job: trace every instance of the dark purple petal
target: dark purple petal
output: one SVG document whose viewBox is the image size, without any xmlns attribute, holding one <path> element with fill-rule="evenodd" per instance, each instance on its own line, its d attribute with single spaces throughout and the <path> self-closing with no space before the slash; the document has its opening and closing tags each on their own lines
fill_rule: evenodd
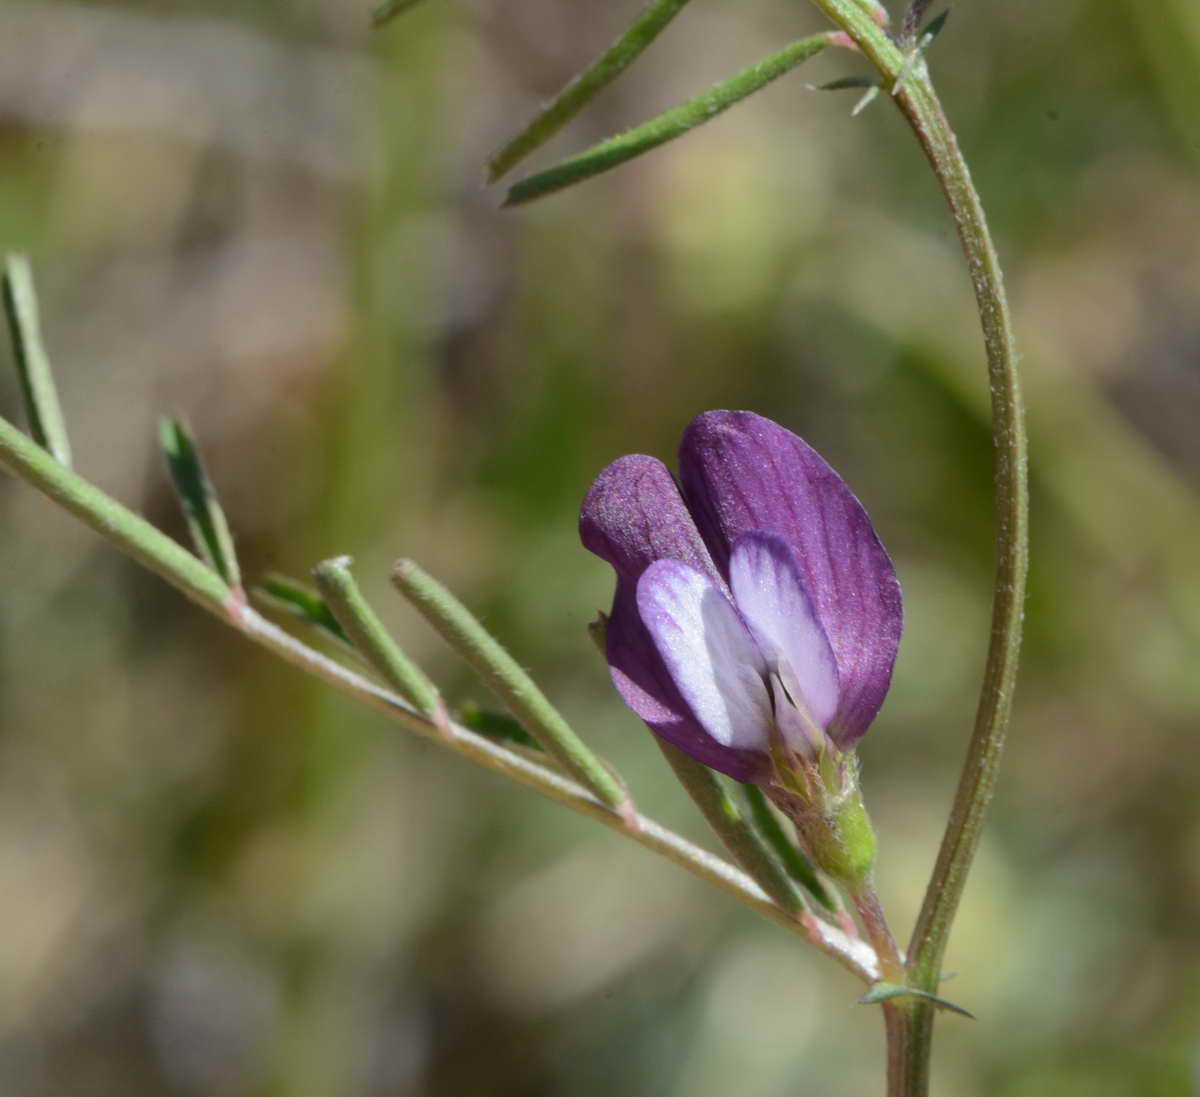
<svg viewBox="0 0 1200 1097">
<path fill-rule="evenodd" d="M 580 536 L 585 547 L 611 564 L 620 577 L 637 580 L 648 565 L 658 559 L 677 559 L 716 578 L 717 574 L 708 551 L 684 502 L 674 479 L 664 464 L 656 458 L 642 455 L 630 455 L 618 459 L 601 471 L 586 496 L 581 509 Z"/>
<path fill-rule="evenodd" d="M 613 680 L 623 699 L 654 732 L 701 762 L 740 781 L 750 781 L 767 771 L 766 755 L 722 746 L 705 731 L 679 692 L 640 617 L 636 602 L 637 581 L 655 559 L 676 559 L 721 582 L 671 474 L 659 460 L 637 454 L 619 459 L 600 473 L 584 501 L 580 521 L 580 536 L 585 547 L 611 564 L 617 575 L 617 586 L 607 630 L 606 653 Z"/>
<path fill-rule="evenodd" d="M 733 546 L 730 565 L 730 584 L 736 605 L 760 648 L 778 671 L 788 691 L 822 733 L 833 721 L 839 708 L 840 689 L 836 658 L 805 588 L 796 553 L 780 535 L 753 530 L 740 536 Z"/>
<path fill-rule="evenodd" d="M 841 701 L 829 734 L 838 746 L 848 749 L 866 730 L 880 708 L 889 686 L 902 626 L 901 596 L 894 569 L 861 504 L 833 469 L 799 437 L 767 419 L 749 412 L 717 411 L 702 414 L 688 426 L 681 444 L 680 469 L 685 498 L 717 566 L 727 577 L 732 543 L 742 534 L 756 530 L 781 535 L 796 553 L 804 584 L 837 659 Z"/>
<path fill-rule="evenodd" d="M 720 746 L 769 752 L 772 706 L 765 682 L 768 667 L 762 653 L 727 593 L 712 577 L 676 560 L 659 560 L 643 573 L 636 590 L 639 614 L 678 689 L 702 727 Z"/>
</svg>

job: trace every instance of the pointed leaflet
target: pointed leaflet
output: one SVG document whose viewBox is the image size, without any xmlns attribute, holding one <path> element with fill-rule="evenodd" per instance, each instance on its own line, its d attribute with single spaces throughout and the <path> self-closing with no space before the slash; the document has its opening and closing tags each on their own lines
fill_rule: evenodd
<svg viewBox="0 0 1200 1097">
<path fill-rule="evenodd" d="M 549 169 L 520 180 L 510 188 L 505 205 L 512 206 L 542 197 L 615 167 L 680 136 L 716 116 L 786 73 L 800 63 L 833 43 L 829 34 L 819 34 L 799 40 L 721 83 L 694 99 L 624 133 L 597 144 L 590 149 Z"/>
<path fill-rule="evenodd" d="M 658 459 L 633 454 L 613 462 L 599 474 L 585 498 L 581 511 L 580 532 L 584 546 L 613 566 L 618 579 L 611 616 L 607 622 L 606 654 L 613 680 L 624 700 L 656 733 L 698 760 L 742 782 L 766 772 L 768 758 L 762 753 L 724 747 L 707 733 L 680 693 L 640 617 L 636 601 L 637 581 L 656 559 L 678 560 L 719 582 L 717 572 L 669 471 Z"/>
<path fill-rule="evenodd" d="M 71 467 L 71 450 L 64 417 L 49 359 L 42 340 L 37 297 L 30 263 L 26 256 L 13 253 L 5 257 L 2 285 L 3 304 L 8 320 L 16 364 L 31 436 L 65 466 Z"/>
<path fill-rule="evenodd" d="M 415 6 L 421 0 L 382 0 L 373 10 L 371 14 L 371 23 L 374 28 L 379 28 Z"/>
<path fill-rule="evenodd" d="M 578 75 L 516 135 L 490 157 L 488 164 L 488 181 L 493 183 L 551 138 L 564 126 L 596 95 L 611 83 L 649 46 L 686 4 L 689 0 L 652 0 L 626 32 L 590 67 Z"/>
<path fill-rule="evenodd" d="M 268 573 L 259 585 L 252 589 L 251 594 L 254 600 L 272 608 L 283 610 L 326 634 L 339 643 L 353 650 L 353 646 L 327 605 L 318 593 L 299 581 L 278 573 Z"/>
<path fill-rule="evenodd" d="M 894 569 L 861 504 L 833 469 L 805 442 L 779 425 L 750 412 L 716 411 L 703 414 L 690 424 L 681 443 L 680 470 L 686 501 L 720 571 L 728 574 L 731 547 L 740 535 L 756 530 L 781 536 L 794 552 L 804 587 L 836 658 L 840 685 L 840 704 L 828 734 L 840 748 L 848 748 L 865 732 L 881 705 L 890 681 L 902 625 L 901 597 Z"/>
<path fill-rule="evenodd" d="M 165 418 L 160 421 L 160 439 L 172 480 L 197 554 L 217 572 L 226 583 L 236 589 L 241 587 L 241 577 L 231 532 L 192 435 L 182 419 Z"/>
</svg>

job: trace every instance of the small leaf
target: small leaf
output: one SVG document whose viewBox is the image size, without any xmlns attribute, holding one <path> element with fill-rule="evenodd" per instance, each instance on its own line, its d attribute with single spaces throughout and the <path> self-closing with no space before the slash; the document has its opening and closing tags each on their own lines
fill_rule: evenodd
<svg viewBox="0 0 1200 1097">
<path fill-rule="evenodd" d="M 742 791 L 753 825 L 793 880 L 807 890 L 826 910 L 833 911 L 837 909 L 833 899 L 808 858 L 790 841 L 761 788 L 752 784 L 741 785 Z"/>
<path fill-rule="evenodd" d="M 256 599 L 292 615 L 327 634 L 340 643 L 349 646 L 350 641 L 323 600 L 315 591 L 298 581 L 277 573 L 269 573 L 253 591 Z"/>
<path fill-rule="evenodd" d="M 964 1008 L 926 991 L 885 982 L 880 982 L 872 985 L 858 1002 L 862 1004 L 876 1004 L 903 996 L 919 997 L 934 1003 L 937 1007 L 974 1020 L 976 1016 Z"/>
<path fill-rule="evenodd" d="M 371 14 L 371 24 L 373 28 L 378 29 L 395 18 L 419 4 L 421 0 L 382 0 L 373 10 Z"/>
<path fill-rule="evenodd" d="M 358 653 L 389 685 L 448 736 L 450 732 L 446 719 L 446 712 L 436 686 L 402 649 L 362 594 L 352 573 L 353 559 L 344 555 L 322 561 L 312 571 L 324 603 Z"/>
<path fill-rule="evenodd" d="M 833 91 L 851 89 L 876 88 L 881 86 L 880 81 L 876 78 L 853 76 L 848 76 L 814 87 L 813 90 L 826 91 Z"/>
<path fill-rule="evenodd" d="M 399 560 L 392 572 L 394 585 L 464 659 L 549 755 L 559 761 L 566 772 L 615 812 L 632 820 L 632 804 L 620 780 L 588 747 L 523 668 L 449 590 L 410 559 Z"/>
<path fill-rule="evenodd" d="M 786 73 L 803 61 L 832 44 L 829 34 L 820 34 L 796 41 L 784 49 L 715 86 L 689 102 L 666 112 L 636 128 L 602 142 L 591 149 L 552 168 L 520 180 L 509 191 L 505 206 L 512 206 L 542 197 L 615 167 L 676 138 L 718 115 Z"/>
<path fill-rule="evenodd" d="M 934 19 L 930 23 L 922 36 L 920 48 L 925 49 L 936 39 L 946 25 L 950 12 L 949 8 Z"/>
<path fill-rule="evenodd" d="M 635 22 L 594 64 L 571 80 L 559 95 L 549 103 L 517 134 L 488 159 L 488 182 L 495 182 L 557 133 L 594 97 L 617 78 L 657 37 L 682 9 L 689 0 L 652 0 Z"/>
<path fill-rule="evenodd" d="M 482 709 L 476 703 L 468 703 L 463 705 L 458 714 L 459 721 L 465 726 L 494 741 L 514 744 L 542 753 L 542 746 L 511 716 L 491 710 Z"/>
<path fill-rule="evenodd" d="M 232 538 L 226 519 L 192 436 L 180 419 L 166 418 L 160 422 L 160 437 L 172 479 L 182 507 L 197 554 L 232 587 L 241 588 L 241 578 Z"/>
<path fill-rule="evenodd" d="M 62 464 L 70 469 L 72 458 L 66 427 L 50 363 L 42 340 L 36 291 L 28 257 L 10 253 L 5 259 L 3 279 L 3 301 L 8 320 L 17 370 L 31 437 Z"/>
</svg>

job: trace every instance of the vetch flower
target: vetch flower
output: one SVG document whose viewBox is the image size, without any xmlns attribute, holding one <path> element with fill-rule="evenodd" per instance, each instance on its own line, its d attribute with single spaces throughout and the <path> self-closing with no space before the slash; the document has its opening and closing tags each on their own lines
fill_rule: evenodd
<svg viewBox="0 0 1200 1097">
<path fill-rule="evenodd" d="M 902 625 L 901 597 L 894 569 L 862 506 L 835 471 L 797 435 L 751 412 L 711 411 L 696 418 L 684 432 L 679 459 L 681 487 L 659 460 L 638 454 L 621 458 L 600 473 L 583 503 L 580 527 L 583 545 L 613 565 L 617 582 L 605 649 L 615 685 L 628 705 L 663 739 L 738 781 L 759 783 L 793 819 L 816 861 L 838 861 L 819 820 L 845 815 L 843 831 L 861 811 L 852 749 L 877 714 L 889 686 Z M 834 875 L 859 871 L 832 864 Z"/>
</svg>

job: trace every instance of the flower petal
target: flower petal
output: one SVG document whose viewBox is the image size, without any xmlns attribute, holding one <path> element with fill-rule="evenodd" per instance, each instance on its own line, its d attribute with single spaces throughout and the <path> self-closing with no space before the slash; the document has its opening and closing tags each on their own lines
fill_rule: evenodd
<svg viewBox="0 0 1200 1097">
<path fill-rule="evenodd" d="M 637 602 L 640 615 L 681 695 L 706 731 L 720 746 L 768 752 L 773 711 L 765 682 L 768 667 L 758 647 L 727 594 L 710 577 L 678 561 L 661 560 L 648 567 L 637 586 Z"/>
<path fill-rule="evenodd" d="M 839 683 L 836 659 L 805 588 L 796 554 L 780 535 L 754 531 L 743 534 L 734 542 L 730 562 L 730 582 L 735 604 L 768 661 L 787 664 L 780 670 L 786 688 L 805 708 L 820 731 L 824 731 L 835 718 L 839 704 Z"/>
<path fill-rule="evenodd" d="M 637 581 L 649 565 L 657 559 L 678 559 L 721 582 L 672 476 L 663 463 L 649 456 L 633 455 L 618 459 L 599 474 L 583 503 L 579 530 L 585 547 L 611 564 L 617 575 L 617 586 L 607 630 L 606 655 L 614 683 L 625 702 L 655 733 L 701 762 L 745 783 L 766 772 L 767 758 L 762 754 L 723 747 L 705 731 L 678 690 L 637 610 Z"/>
<path fill-rule="evenodd" d="M 619 575 L 637 579 L 649 564 L 659 559 L 677 559 L 716 577 L 717 572 L 673 477 L 664 464 L 656 458 L 642 455 L 630 455 L 614 461 L 598 475 L 583 502 L 580 521 L 580 536 L 585 547 L 611 564 Z"/>
<path fill-rule="evenodd" d="M 864 733 L 880 707 L 889 686 L 902 626 L 901 596 L 894 569 L 863 507 L 834 470 L 805 442 L 781 426 L 750 412 L 718 411 L 703 414 L 690 424 L 681 443 L 680 468 L 685 498 L 718 568 L 727 575 L 732 544 L 743 534 L 756 529 L 782 536 L 795 552 L 803 583 L 836 658 L 840 683 L 840 705 L 828 733 L 841 748 L 848 748 Z"/>
</svg>

